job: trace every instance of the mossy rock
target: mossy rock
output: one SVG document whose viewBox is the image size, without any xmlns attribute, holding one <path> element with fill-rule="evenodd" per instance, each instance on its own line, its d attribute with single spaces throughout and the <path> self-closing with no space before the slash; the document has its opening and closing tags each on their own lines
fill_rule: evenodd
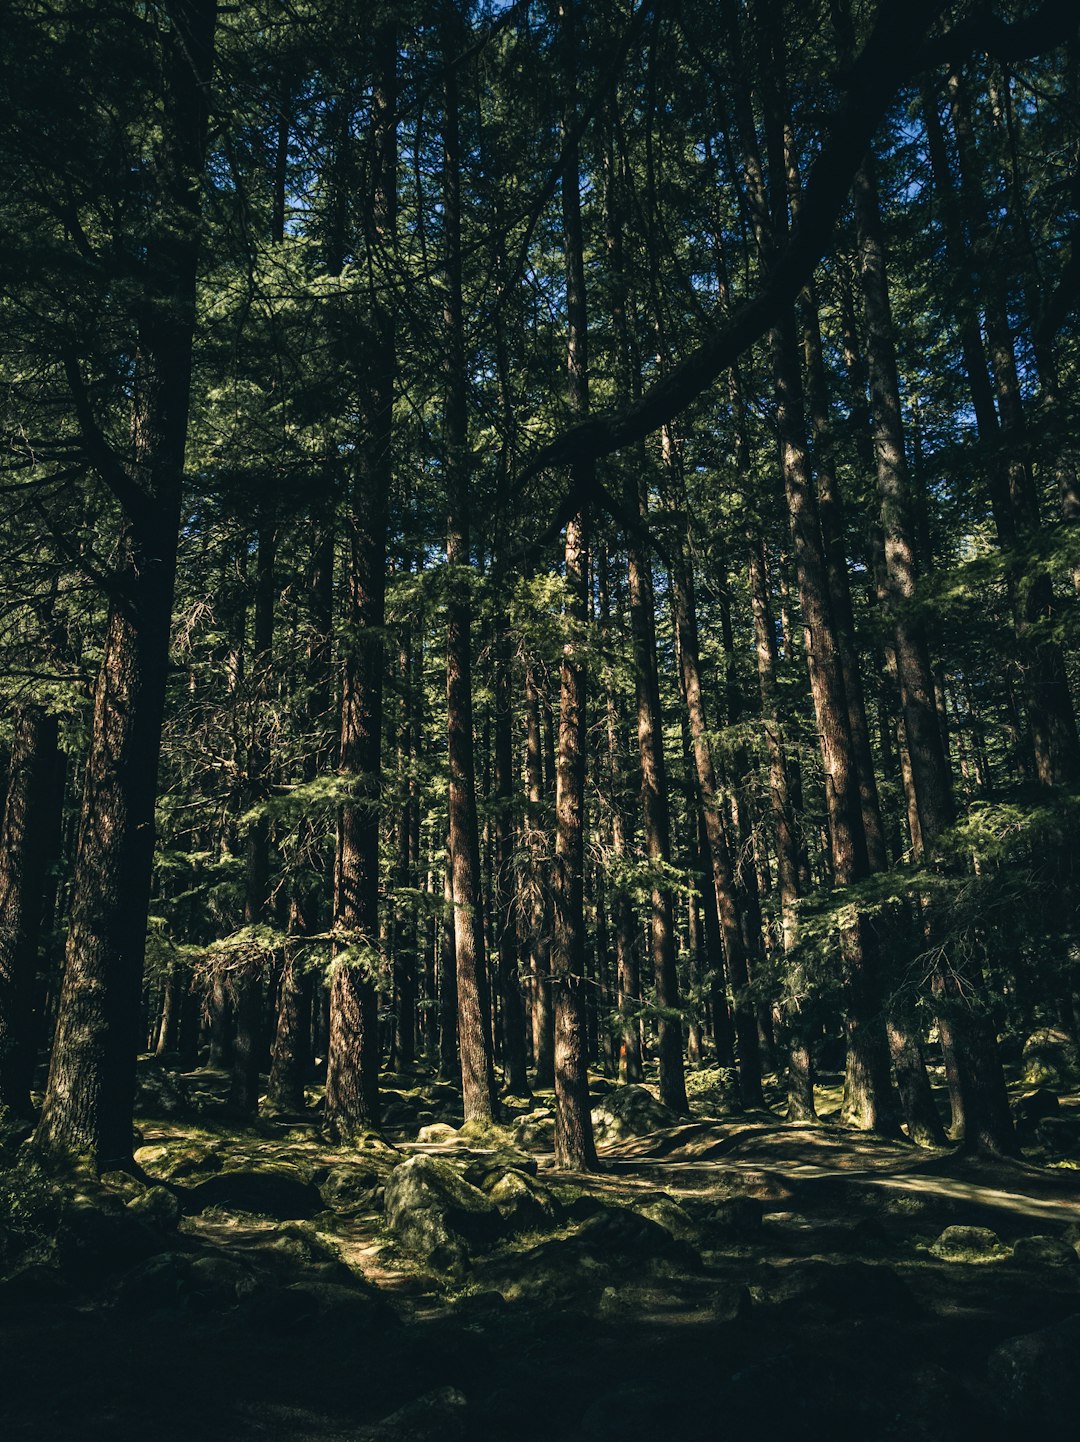
<svg viewBox="0 0 1080 1442">
<path fill-rule="evenodd" d="M 185 1303 L 189 1295 L 192 1258 L 184 1253 L 166 1252 L 145 1260 L 129 1270 L 120 1280 L 115 1295 L 116 1306 L 126 1311 L 147 1311 L 177 1307 Z"/>
<path fill-rule="evenodd" d="M 305 1332 L 318 1325 L 331 1330 L 341 1329 L 350 1335 L 382 1329 L 396 1320 L 394 1312 L 375 1289 L 364 1284 L 346 1285 L 339 1282 L 305 1280 L 280 1287 L 260 1287 L 244 1304 L 244 1317 L 254 1328 L 272 1333 Z"/>
<path fill-rule="evenodd" d="M 467 1405 L 464 1393 L 448 1386 L 432 1390 L 413 1400 L 380 1421 L 362 1427 L 354 1434 L 356 1442 L 462 1442 L 469 1435 Z"/>
<path fill-rule="evenodd" d="M 180 1204 L 175 1194 L 164 1186 L 154 1186 L 142 1190 L 126 1202 L 127 1211 L 146 1224 L 163 1233 L 175 1232 L 179 1225 L 181 1214 Z"/>
<path fill-rule="evenodd" d="M 508 1231 L 517 1234 L 548 1230 L 555 1226 L 557 1219 L 556 1207 L 548 1194 L 532 1178 L 517 1171 L 507 1171 L 486 1191 L 495 1205 Z"/>
<path fill-rule="evenodd" d="M 1058 1160 L 1080 1158 L 1080 1116 L 1052 1116 L 1041 1119 L 1035 1126 L 1035 1141 L 1049 1159 Z"/>
<path fill-rule="evenodd" d="M 1042 1028 L 1032 1033 L 1024 1042 L 1022 1055 L 1023 1079 L 1029 1085 L 1068 1089 L 1080 1084 L 1080 1057 L 1072 1040 L 1065 1032 L 1052 1028 Z"/>
<path fill-rule="evenodd" d="M 992 1351 L 988 1364 L 988 1378 L 992 1396 L 1010 1429 L 1009 1436 L 1039 1438 L 1041 1442 L 1064 1442 L 1075 1437 L 1077 1417 L 1080 1413 L 1080 1368 L 1076 1365 L 1080 1352 L 1080 1313 L 1060 1323 L 1007 1341 Z"/>
<path fill-rule="evenodd" d="M 1003 1260 L 1011 1256 L 1011 1251 L 991 1229 L 974 1226 L 955 1225 L 946 1228 L 932 1244 L 929 1249 L 932 1254 L 942 1260 L 952 1263 L 986 1264 Z"/>
<path fill-rule="evenodd" d="M 665 1193 L 639 1199 L 635 1198 L 631 1205 L 641 1215 L 659 1224 L 675 1239 L 695 1244 L 700 1241 L 700 1230 L 691 1216 L 676 1200 Z"/>
<path fill-rule="evenodd" d="M 195 1139 L 143 1146 L 134 1151 L 134 1161 L 150 1175 L 172 1182 L 184 1182 L 214 1174 L 221 1170 L 227 1159 L 227 1148 L 217 1140 Z"/>
<path fill-rule="evenodd" d="M 1013 1248 L 1013 1257 L 1016 1262 L 1059 1267 L 1074 1267 L 1080 1263 L 1080 1259 L 1074 1247 L 1064 1240 L 1046 1235 L 1034 1235 L 1017 1240 Z"/>
<path fill-rule="evenodd" d="M 435 1265 L 459 1268 L 466 1263 L 470 1249 L 489 1247 L 506 1230 L 497 1206 L 483 1191 L 467 1182 L 461 1172 L 447 1160 L 418 1154 L 399 1165 L 386 1180 L 384 1202 L 387 1225 L 400 1245 L 412 1254 Z"/>
<path fill-rule="evenodd" d="M 634 1137 L 644 1136 L 677 1125 L 680 1118 L 661 1102 L 643 1085 L 618 1086 L 607 1094 L 591 1112 L 594 1138 L 598 1145 L 609 1145 Z"/>
<path fill-rule="evenodd" d="M 261 1169 L 235 1169 L 218 1173 L 189 1190 L 184 1200 L 186 1210 L 198 1213 L 209 1207 L 216 1207 L 229 1211 L 241 1211 L 285 1220 L 310 1218 L 324 1208 L 318 1189 L 293 1168 L 279 1165 Z"/>
<path fill-rule="evenodd" d="M 364 1162 L 355 1164 L 340 1164 L 331 1168 L 319 1184 L 320 1196 L 325 1207 L 339 1216 L 350 1217 L 371 1209 L 376 1203 L 376 1196 L 382 1179 L 380 1170 L 373 1163 Z"/>
<path fill-rule="evenodd" d="M 521 1117 L 515 1124 L 512 1133 L 514 1144 L 520 1148 L 547 1151 L 553 1150 L 555 1139 L 555 1119 L 551 1114 L 544 1112 L 534 1112 Z"/>
<path fill-rule="evenodd" d="M 425 1145 L 456 1145 L 458 1141 L 458 1129 L 446 1123 L 436 1122 L 421 1127 L 417 1137 L 418 1144 Z"/>
<path fill-rule="evenodd" d="M 62 1264 L 76 1271 L 111 1271 L 120 1269 L 163 1250 L 164 1244 L 161 1234 L 129 1211 L 117 1196 L 99 1189 L 92 1193 L 78 1191 L 64 1205 L 56 1240 L 57 1254 Z"/>
</svg>

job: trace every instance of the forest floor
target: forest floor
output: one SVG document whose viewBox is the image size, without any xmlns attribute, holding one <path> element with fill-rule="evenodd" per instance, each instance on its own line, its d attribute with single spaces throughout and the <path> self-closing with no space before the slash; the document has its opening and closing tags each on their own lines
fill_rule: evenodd
<svg viewBox="0 0 1080 1442">
<path fill-rule="evenodd" d="M 145 1177 L 80 1183 L 60 1225 L 60 1241 L 0 1281 L 0 1436 L 44 1442 L 222 1439 L 285 1442 L 623 1441 L 675 1433 L 696 1438 L 907 1439 L 920 1442 L 1070 1436 L 1076 1400 L 1080 1302 L 1080 1173 L 1073 1167 L 977 1161 L 852 1134 L 827 1119 L 838 1095 L 826 1089 L 820 1126 L 787 1125 L 772 1113 L 697 1118 L 651 1129 L 650 1097 L 597 1080 L 602 1166 L 594 1175 L 554 1174 L 544 1096 L 513 1102 L 512 1128 L 450 1130 L 461 1123 L 453 1090 L 422 1076 L 397 1077 L 386 1136 L 348 1149 L 326 1144 L 313 1117 L 263 1121 L 243 1131 L 224 1112 L 225 1077 L 204 1071 L 181 1078 L 146 1062 L 139 1162 Z M 439 1213 L 429 1191 L 449 1169 L 484 1195 Z M 410 1166 L 415 1189 L 394 1214 L 394 1173 L 418 1155 L 437 1163 Z M 1062 1097 L 1065 1118 L 1080 1116 L 1080 1097 Z M 1046 1344 L 998 1349 L 1029 1332 Z"/>
</svg>

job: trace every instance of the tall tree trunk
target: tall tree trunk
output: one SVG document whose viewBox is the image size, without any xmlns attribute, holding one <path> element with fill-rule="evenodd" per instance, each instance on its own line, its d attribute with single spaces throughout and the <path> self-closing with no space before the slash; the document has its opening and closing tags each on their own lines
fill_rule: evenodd
<svg viewBox="0 0 1080 1442">
<path fill-rule="evenodd" d="M 84 443 L 125 511 L 118 564 L 110 581 L 109 612 L 96 688 L 72 892 L 66 963 L 47 1086 L 36 1138 L 42 1149 L 87 1154 L 101 1168 L 130 1159 L 139 1011 L 154 842 L 154 813 L 167 673 L 190 389 L 199 233 L 200 178 L 203 174 L 216 16 L 214 0 L 176 0 L 162 44 L 163 109 L 153 176 L 153 211 L 142 254 L 142 291 L 135 362 L 132 466 L 127 468 L 114 453 L 103 457 L 82 381 L 70 367 Z"/>
<path fill-rule="evenodd" d="M 445 38 L 446 98 L 443 138 L 443 193 L 446 285 L 444 307 L 446 351 L 444 445 L 449 497 L 447 560 L 450 571 L 447 653 L 447 689 L 450 847 L 452 862 L 458 1004 L 458 1028 L 465 1120 L 490 1120 L 495 1113 L 496 1101 L 481 894 L 482 883 L 477 815 L 472 696 L 471 599 L 466 571 L 470 563 L 469 467 L 461 253 L 459 98 L 456 58 L 460 35 L 454 20 Z"/>
<path fill-rule="evenodd" d="M 526 670 L 526 775 L 530 816 L 527 835 L 530 858 L 530 899 L 529 962 L 532 993 L 533 1051 L 537 1089 L 546 1089 L 554 1086 L 554 1014 L 550 972 L 553 914 L 547 834 L 547 802 L 545 789 L 541 709 L 534 671 L 530 665 Z"/>
<path fill-rule="evenodd" d="M 496 933 L 501 1004 L 502 1049 L 506 1086 L 516 1096 L 527 1096 L 529 1092 L 526 1070 L 525 1021 L 521 988 L 518 973 L 518 935 L 517 896 L 514 873 L 516 831 L 512 809 L 515 792 L 510 638 L 506 619 L 501 618 L 495 643 L 495 785 L 497 810 L 495 821 L 495 867 Z"/>
<path fill-rule="evenodd" d="M 63 761 L 58 746 L 58 720 L 40 705 L 30 701 L 19 706 L 15 712 L 6 790 L 0 821 L 0 1104 L 22 1118 L 30 1115 L 30 1094 L 36 1057 L 32 1016 L 49 861 L 59 838 L 62 798 Z"/>
<path fill-rule="evenodd" d="M 368 343 L 358 397 L 363 434 L 358 444 L 343 517 L 346 543 L 345 608 L 348 630 L 343 662 L 339 772 L 352 792 L 339 809 L 333 910 L 334 958 L 331 983 L 325 1121 L 329 1134 L 343 1140 L 379 1123 L 378 1080 L 380 1049 L 375 972 L 378 964 L 379 792 L 381 788 L 386 529 L 391 475 L 392 412 L 396 361 L 395 319 L 392 301 L 375 291 L 369 296 Z M 397 41 L 393 22 L 384 22 L 375 37 L 376 71 L 372 99 L 372 249 L 388 254 L 393 247 L 397 205 L 396 73 Z"/>
<path fill-rule="evenodd" d="M 556 1165 L 560 1168 L 587 1169 L 596 1165 L 589 1100 L 582 993 L 585 953 L 584 883 L 585 776 L 587 725 L 582 637 L 588 614 L 587 544 L 584 513 L 577 513 L 566 524 L 565 559 L 567 637 L 561 659 L 558 749 L 556 772 L 555 934 L 551 960 L 555 1018 Z M 561 184 L 568 322 L 568 395 L 571 414 L 583 421 L 589 413 L 588 349 L 578 146 L 573 138 L 577 121 L 577 47 L 572 0 L 561 0 L 559 8 L 565 91 L 563 125 L 564 148 Z M 587 494 L 592 476 L 576 469 L 570 481 L 578 495 Z"/>
</svg>

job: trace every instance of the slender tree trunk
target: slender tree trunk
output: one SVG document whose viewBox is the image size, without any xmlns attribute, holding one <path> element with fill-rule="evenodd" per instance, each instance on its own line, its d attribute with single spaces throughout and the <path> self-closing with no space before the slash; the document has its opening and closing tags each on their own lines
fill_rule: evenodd
<svg viewBox="0 0 1080 1442">
<path fill-rule="evenodd" d="M 565 560 L 567 637 L 561 659 L 558 749 L 556 771 L 555 930 L 551 961 L 555 1015 L 556 1167 L 586 1170 L 596 1165 L 589 1099 L 582 994 L 585 954 L 584 877 L 585 777 L 587 726 L 582 635 L 588 616 L 587 545 L 584 514 L 578 513 L 566 525 Z M 588 349 L 578 146 L 572 138 L 577 120 L 577 44 L 571 0 L 562 0 L 559 7 L 565 93 L 563 126 L 564 150 L 561 183 L 568 321 L 568 393 L 571 412 L 582 421 L 589 413 Z M 578 494 L 586 494 L 592 477 L 577 470 L 570 480 Z"/>
<path fill-rule="evenodd" d="M 386 530 L 390 486 L 392 417 L 396 354 L 394 305 L 376 293 L 369 298 L 368 348 L 359 396 L 363 435 L 358 445 L 343 517 L 346 543 L 345 603 L 348 631 L 343 661 L 339 771 L 352 792 L 339 809 L 333 910 L 334 958 L 330 995 L 325 1122 L 330 1135 L 345 1140 L 379 1123 L 378 1080 L 380 1049 L 375 973 L 378 965 L 379 789 L 381 784 Z M 377 73 L 372 102 L 373 229 L 372 246 L 387 254 L 392 248 L 396 221 L 396 31 L 388 22 L 376 33 Z"/>
<path fill-rule="evenodd" d="M 469 470 L 466 380 L 460 244 L 460 146 L 458 126 L 459 92 L 455 56 L 459 35 L 455 24 L 446 38 L 446 102 L 443 136 L 443 191 L 446 285 L 444 308 L 446 351 L 444 441 L 450 503 L 447 539 L 447 561 L 450 568 L 450 597 L 448 603 L 447 684 L 450 849 L 452 862 L 458 1004 L 458 1028 L 465 1120 L 491 1120 L 496 1104 L 481 892 L 482 885 L 476 795 L 472 694 L 471 604 L 466 573 L 469 563 Z"/>
<path fill-rule="evenodd" d="M 553 916 L 547 834 L 547 815 L 540 702 L 532 666 L 526 668 L 526 775 L 530 816 L 528 828 L 528 847 L 530 855 L 530 912 L 529 961 L 532 990 L 533 1051 L 537 1089 L 548 1089 L 554 1086 L 554 1016 L 550 969 Z"/>
</svg>

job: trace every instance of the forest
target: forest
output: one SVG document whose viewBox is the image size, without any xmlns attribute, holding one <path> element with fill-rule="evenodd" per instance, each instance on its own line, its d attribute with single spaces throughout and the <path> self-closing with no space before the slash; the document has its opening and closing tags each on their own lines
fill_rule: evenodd
<svg viewBox="0 0 1080 1442">
<path fill-rule="evenodd" d="M 1080 1390 L 1080 10 L 1059 0 L 0 0 L 0 1427 L 10 1439 L 335 1442 L 623 1442 L 666 1435 L 932 1442 L 1073 1437 Z"/>
</svg>

